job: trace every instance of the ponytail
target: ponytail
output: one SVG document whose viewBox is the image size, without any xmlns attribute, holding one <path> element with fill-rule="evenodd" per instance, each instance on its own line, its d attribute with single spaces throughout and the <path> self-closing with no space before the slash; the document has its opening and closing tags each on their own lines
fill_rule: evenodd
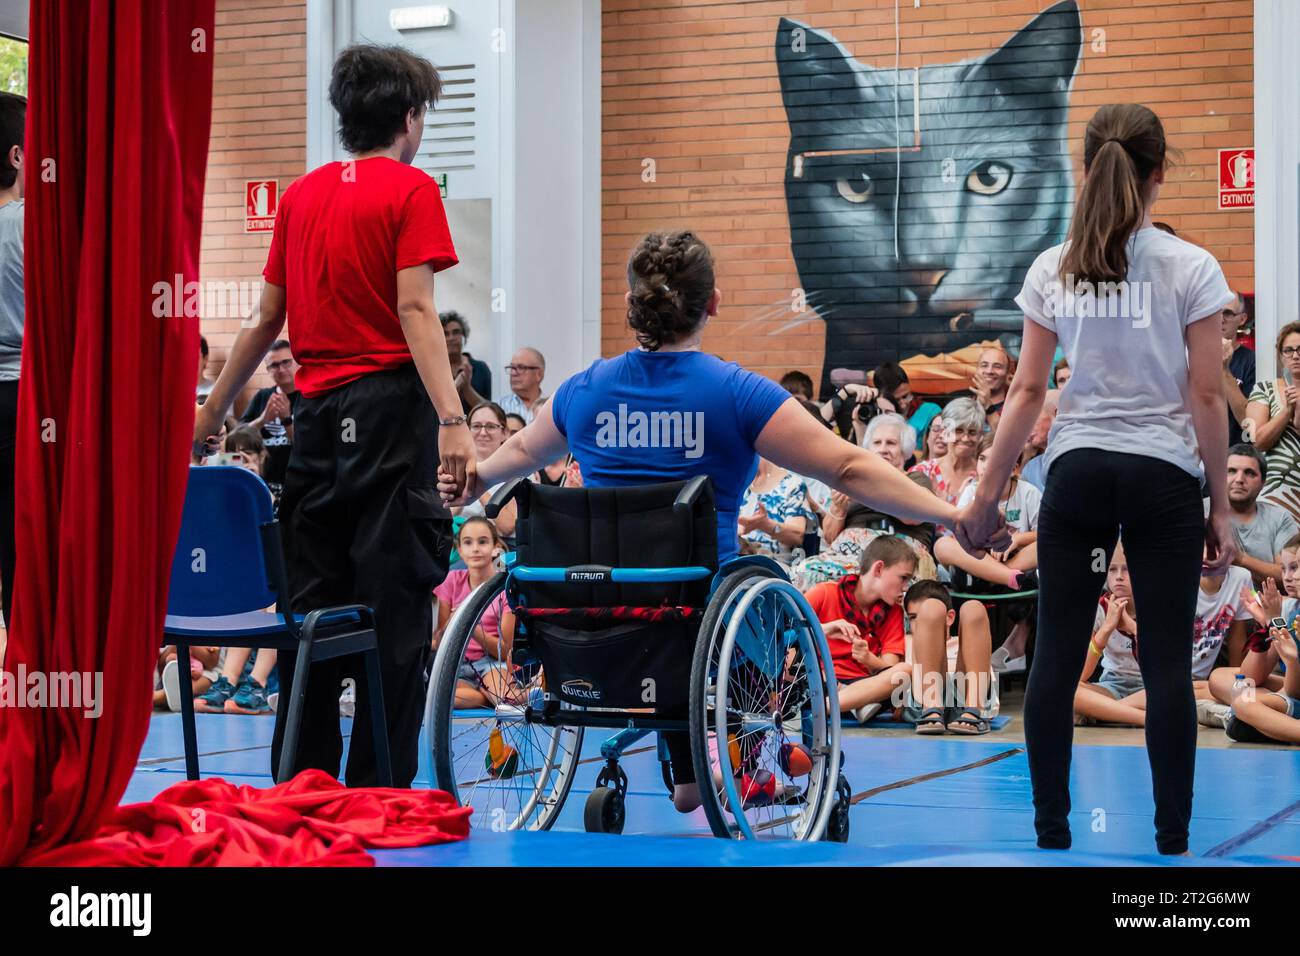
<svg viewBox="0 0 1300 956">
<path fill-rule="evenodd" d="M 1068 244 L 1060 265 L 1060 278 L 1073 289 L 1082 283 L 1118 282 L 1125 279 L 1128 269 L 1127 242 L 1143 221 L 1152 174 L 1165 166 L 1167 148 L 1162 123 L 1153 111 L 1136 103 L 1102 106 L 1091 119 L 1085 132 L 1084 151 L 1085 175 L 1070 224 Z"/>
</svg>

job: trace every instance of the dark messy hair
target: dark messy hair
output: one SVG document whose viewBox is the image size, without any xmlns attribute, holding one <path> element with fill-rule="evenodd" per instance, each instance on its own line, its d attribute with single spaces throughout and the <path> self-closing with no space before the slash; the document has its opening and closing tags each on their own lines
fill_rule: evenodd
<svg viewBox="0 0 1300 956">
<path fill-rule="evenodd" d="M 810 376 L 800 370 L 792 370 L 783 375 L 779 383 L 781 387 L 792 394 L 811 400 L 814 396 L 813 384 Z"/>
<path fill-rule="evenodd" d="M 413 109 L 418 113 L 435 103 L 441 92 L 441 80 L 433 64 L 401 47 L 359 44 L 345 48 L 338 56 L 334 64 L 329 91 L 329 101 L 339 115 L 341 143 L 348 152 L 358 154 L 389 146 L 404 129 L 407 116 Z"/>
<path fill-rule="evenodd" d="M 17 169 L 9 162 L 9 153 L 14 146 L 23 147 L 27 99 L 20 95 L 9 93 L 0 93 L 0 170 L 0 188 L 8 189 L 14 185 L 17 177 Z"/>
<path fill-rule="evenodd" d="M 940 582 L 928 579 L 923 579 L 912 584 L 906 593 L 903 602 L 904 608 L 909 608 L 915 603 L 932 598 L 940 600 L 948 610 L 953 610 L 953 604 L 951 594 L 948 588 Z"/>
<path fill-rule="evenodd" d="M 895 361 L 889 360 L 882 363 L 874 370 L 873 379 L 873 386 L 879 390 L 881 395 L 891 400 L 898 388 L 910 382 L 905 370 Z"/>
<path fill-rule="evenodd" d="M 715 287 L 713 260 L 709 248 L 690 231 L 667 233 L 654 232 L 645 236 L 631 252 L 627 272 L 631 295 L 627 315 L 629 324 L 641 346 L 652 351 L 690 336 L 700 327 Z"/>
<path fill-rule="evenodd" d="M 444 330 L 448 324 L 454 322 L 460 325 L 462 332 L 462 339 L 467 342 L 470 336 L 470 331 L 468 323 L 458 311 L 451 310 L 439 313 L 440 322 Z"/>
<path fill-rule="evenodd" d="M 1227 457 L 1239 456 L 1251 458 L 1256 464 L 1262 479 L 1266 479 L 1268 470 L 1267 459 L 1254 445 L 1245 442 L 1231 445 L 1227 451 Z"/>
<path fill-rule="evenodd" d="M 242 424 L 229 432 L 225 440 L 224 447 L 226 452 L 247 452 L 260 456 L 266 452 L 265 444 L 258 429 L 248 424 Z"/>
<path fill-rule="evenodd" d="M 1167 150 L 1165 134 L 1160 119 L 1150 108 L 1136 104 L 1111 104 L 1100 107 L 1089 122 L 1085 131 L 1083 160 L 1086 173 L 1077 200 L 1068 233 L 1069 244 L 1061 261 L 1060 276 L 1065 281 L 1098 283 L 1124 281 L 1128 270 L 1127 241 L 1143 220 L 1152 175 L 1165 166 Z"/>
</svg>

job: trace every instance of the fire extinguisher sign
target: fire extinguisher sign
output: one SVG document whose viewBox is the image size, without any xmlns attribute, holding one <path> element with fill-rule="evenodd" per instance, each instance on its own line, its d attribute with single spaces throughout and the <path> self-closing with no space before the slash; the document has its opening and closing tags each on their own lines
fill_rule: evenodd
<svg viewBox="0 0 1300 956">
<path fill-rule="evenodd" d="M 245 233 L 273 233 L 278 204 L 278 182 L 274 180 L 260 180 L 245 182 Z"/>
<path fill-rule="evenodd" d="M 1218 150 L 1219 190 L 1218 209 L 1253 209 L 1255 204 L 1255 152 L 1253 148 L 1237 148 Z"/>
</svg>

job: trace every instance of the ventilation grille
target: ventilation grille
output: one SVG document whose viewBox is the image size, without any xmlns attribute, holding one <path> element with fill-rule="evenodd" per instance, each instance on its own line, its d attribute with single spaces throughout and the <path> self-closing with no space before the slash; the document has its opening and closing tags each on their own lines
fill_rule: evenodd
<svg viewBox="0 0 1300 956">
<path fill-rule="evenodd" d="M 477 81 L 475 64 L 456 64 L 438 67 L 443 85 L 443 92 L 434 110 L 426 114 L 423 138 L 416 160 L 418 167 L 435 176 L 444 172 L 473 170 L 477 168 Z"/>
</svg>

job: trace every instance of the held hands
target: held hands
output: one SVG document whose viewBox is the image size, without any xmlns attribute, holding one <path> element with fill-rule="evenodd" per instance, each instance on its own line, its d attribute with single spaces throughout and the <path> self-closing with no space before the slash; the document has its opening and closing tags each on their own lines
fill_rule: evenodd
<svg viewBox="0 0 1300 956">
<path fill-rule="evenodd" d="M 438 428 L 438 441 L 440 460 L 438 476 L 438 489 L 445 505 L 460 505 L 476 499 L 484 492 L 477 475 L 473 442 L 468 428 L 463 424 Z"/>
<path fill-rule="evenodd" d="M 977 498 L 957 513 L 955 530 L 958 542 L 963 549 L 974 556 L 979 557 L 986 551 L 1006 551 L 1010 546 L 1013 537 L 995 502 L 984 504 Z"/>
<path fill-rule="evenodd" d="M 218 436 L 221 429 L 221 422 L 215 417 L 215 411 L 206 404 L 197 408 L 191 456 L 191 464 L 202 465 L 205 458 L 219 453 L 221 449 Z"/>
</svg>

